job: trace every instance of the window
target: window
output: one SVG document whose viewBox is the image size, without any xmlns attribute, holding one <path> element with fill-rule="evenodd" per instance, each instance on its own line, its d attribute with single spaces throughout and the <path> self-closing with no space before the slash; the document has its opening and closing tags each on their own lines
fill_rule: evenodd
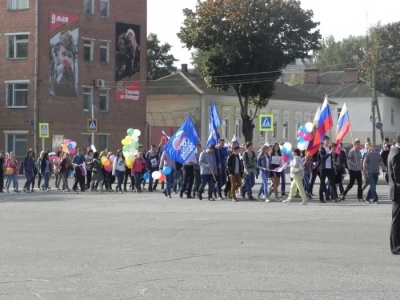
<svg viewBox="0 0 400 300">
<path fill-rule="evenodd" d="M 391 112 L 391 124 L 394 125 L 395 125 L 394 118 L 394 114 L 395 116 L 394 111 L 394 110 L 392 107 Z"/>
<path fill-rule="evenodd" d="M 89 15 L 93 15 L 94 13 L 94 0 L 84 0 L 84 9 L 85 13 Z"/>
<path fill-rule="evenodd" d="M 100 0 L 100 16 L 105 17 L 109 17 L 109 0 Z"/>
<path fill-rule="evenodd" d="M 109 63 L 109 42 L 100 42 L 100 62 L 105 64 Z"/>
<path fill-rule="evenodd" d="M 226 119 L 224 121 L 224 134 L 227 139 L 229 139 L 229 121 L 230 120 Z"/>
<path fill-rule="evenodd" d="M 342 108 L 337 108 L 337 117 L 338 121 L 341 113 Z"/>
<path fill-rule="evenodd" d="M 7 58 L 12 59 L 23 59 L 28 57 L 28 34 L 21 34 L 19 35 L 10 35 L 8 36 L 7 45 Z"/>
<path fill-rule="evenodd" d="M 104 89 L 100 89 L 99 92 L 99 110 L 105 112 L 103 111 L 108 111 L 109 95 L 108 90 Z"/>
<path fill-rule="evenodd" d="M 273 124 L 273 132 L 272 136 L 275 140 L 277 137 L 277 121 L 274 121 Z"/>
<path fill-rule="evenodd" d="M 242 123 L 241 119 L 237 118 L 239 119 L 236 119 L 235 132 L 236 138 L 240 139 L 242 134 Z"/>
<path fill-rule="evenodd" d="M 82 142 L 83 148 L 84 148 L 91 145 L 92 143 L 92 135 L 90 134 L 82 134 Z"/>
<path fill-rule="evenodd" d="M 28 9 L 29 7 L 29 0 L 8 0 L 8 10 L 19 10 Z"/>
<path fill-rule="evenodd" d="M 84 87 L 83 90 L 83 110 L 88 110 L 90 109 L 92 104 L 93 104 L 93 88 L 91 87 Z"/>
<path fill-rule="evenodd" d="M 282 138 L 284 139 L 288 139 L 288 123 L 286 120 L 283 124 L 283 130 L 282 134 L 283 132 Z"/>
<path fill-rule="evenodd" d="M 108 134 L 98 134 L 99 141 L 98 142 L 99 147 L 100 151 L 105 150 L 103 149 L 108 149 Z"/>
<path fill-rule="evenodd" d="M 19 134 L 9 133 L 11 134 L 7 134 L 6 143 L 7 141 L 6 149 L 9 154 L 12 150 L 14 152 L 15 156 L 20 157 L 25 157 L 27 152 L 27 135 L 25 134 Z"/>
<path fill-rule="evenodd" d="M 84 40 L 84 51 L 83 55 L 84 61 L 88 62 L 92 62 L 93 60 L 93 40 Z"/>
<path fill-rule="evenodd" d="M 15 83 L 7 83 L 7 107 L 10 108 L 23 107 L 27 107 L 28 87 L 28 83 L 23 82 L 19 83 Z"/>
</svg>

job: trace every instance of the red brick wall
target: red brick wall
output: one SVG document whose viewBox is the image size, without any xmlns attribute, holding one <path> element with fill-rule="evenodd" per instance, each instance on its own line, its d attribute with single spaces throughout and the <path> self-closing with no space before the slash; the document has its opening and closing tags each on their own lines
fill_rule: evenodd
<svg viewBox="0 0 400 300">
<path fill-rule="evenodd" d="M 95 0 L 95 11 L 93 16 L 85 15 L 83 11 L 83 0 L 56 1 L 50 0 L 40 0 L 39 28 L 39 73 L 38 122 L 43 121 L 50 122 L 50 134 L 63 135 L 77 142 L 79 147 L 83 147 L 81 133 L 86 133 L 86 120 L 91 117 L 90 113 L 84 112 L 83 107 L 82 85 L 92 85 L 94 79 L 105 79 L 107 87 L 111 87 L 109 94 L 109 112 L 96 112 L 95 116 L 99 121 L 99 133 L 109 134 L 109 149 L 114 151 L 121 146 L 120 141 L 125 137 L 127 128 L 132 127 L 145 132 L 146 104 L 146 92 L 145 81 L 147 72 L 146 68 L 147 0 L 110 0 L 110 18 L 100 17 L 99 1 Z M 0 58 L 3 72 L 0 73 L 0 96 L 5 95 L 4 80 L 19 79 L 30 79 L 28 109 L 8 110 L 0 110 L 0 130 L 33 130 L 33 126 L 28 125 L 25 120 L 33 119 L 34 73 L 34 1 L 31 1 L 31 6 L 29 10 L 20 12 L 9 12 L 1 6 L 0 11 Z M 77 98 L 53 97 L 49 95 L 49 36 L 50 12 L 58 12 L 79 15 L 79 54 L 83 53 L 83 37 L 95 39 L 94 44 L 94 57 L 93 62 L 83 62 L 83 56 L 79 56 L 79 93 Z M 141 26 L 140 46 L 141 52 L 141 82 L 140 101 L 134 102 L 118 102 L 114 101 L 115 73 L 115 40 L 116 22 L 136 24 Z M 5 51 L 6 47 L 4 33 L 9 32 L 26 32 L 31 32 L 29 44 L 29 60 L 10 62 L 5 59 Z M 109 64 L 103 66 L 99 61 L 99 40 L 111 40 L 110 47 Z M 94 88 L 94 104 L 99 107 L 98 89 Z M 46 148 L 51 149 L 51 138 L 46 140 Z M 0 145 L 4 145 L 4 134 L 0 134 Z M 140 142 L 147 145 L 144 134 Z M 33 137 L 27 142 L 33 147 Z M 41 150 L 41 140 L 37 145 Z M 95 144 L 99 142 L 96 134 Z"/>
</svg>

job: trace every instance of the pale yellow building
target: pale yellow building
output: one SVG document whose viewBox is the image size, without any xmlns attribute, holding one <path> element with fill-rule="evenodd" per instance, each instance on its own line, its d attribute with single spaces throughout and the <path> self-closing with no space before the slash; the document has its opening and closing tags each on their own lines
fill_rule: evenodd
<svg viewBox="0 0 400 300">
<path fill-rule="evenodd" d="M 159 139 L 157 132 L 164 128 L 171 129 L 171 133 L 179 127 L 187 116 L 191 115 L 195 121 L 202 142 L 206 141 L 208 136 L 209 104 L 210 100 L 216 103 L 222 123 L 218 133 L 230 141 L 235 134 L 241 144 L 245 142 L 242 132 L 242 122 L 240 114 L 240 104 L 235 93 L 232 88 L 226 92 L 208 88 L 203 79 L 198 75 L 188 72 L 186 65 L 182 65 L 182 71 L 149 83 L 147 94 L 147 114 L 146 119 L 149 126 L 158 129 L 149 131 L 154 133 L 156 137 L 150 137 L 151 142 Z M 268 105 L 259 112 L 254 120 L 256 126 L 254 130 L 253 143 L 260 146 L 266 143 L 287 142 L 296 143 L 297 133 L 299 127 L 307 122 L 313 121 L 318 106 L 322 105 L 324 97 L 317 97 L 306 93 L 282 83 L 276 83 L 275 92 Z M 274 114 L 274 132 L 259 132 L 258 119 L 259 114 Z M 255 107 L 250 107 L 251 113 L 255 113 Z M 331 103 L 331 108 L 335 108 L 335 103 Z"/>
</svg>

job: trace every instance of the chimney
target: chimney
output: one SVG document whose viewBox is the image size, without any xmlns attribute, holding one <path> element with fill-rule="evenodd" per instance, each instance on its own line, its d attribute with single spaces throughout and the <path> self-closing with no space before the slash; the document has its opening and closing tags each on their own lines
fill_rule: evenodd
<svg viewBox="0 0 400 300">
<path fill-rule="evenodd" d="M 188 64 L 181 64 L 181 72 L 187 73 L 188 71 Z"/>
<path fill-rule="evenodd" d="M 358 69 L 356 68 L 346 68 L 345 70 L 344 79 L 344 83 L 347 84 L 351 84 L 358 83 L 359 81 L 359 76 Z"/>
<path fill-rule="evenodd" d="M 319 83 L 319 72 L 317 68 L 307 68 L 309 69 L 305 69 L 304 84 L 315 84 L 315 85 Z"/>
</svg>

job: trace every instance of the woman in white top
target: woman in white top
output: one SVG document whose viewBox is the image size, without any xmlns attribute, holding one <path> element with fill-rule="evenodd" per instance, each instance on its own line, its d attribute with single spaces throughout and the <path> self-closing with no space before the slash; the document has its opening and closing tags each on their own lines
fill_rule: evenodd
<svg viewBox="0 0 400 300">
<path fill-rule="evenodd" d="M 293 181 L 292 181 L 289 195 L 287 199 L 287 200 L 282 201 L 289 204 L 297 190 L 298 189 L 300 193 L 302 200 L 302 205 L 306 205 L 307 203 L 307 198 L 303 185 L 304 170 L 303 165 L 303 161 L 300 155 L 300 150 L 298 149 L 294 149 L 293 152 L 293 159 L 290 164 L 291 169 L 290 172 L 291 178 L 293 178 Z"/>
<path fill-rule="evenodd" d="M 116 193 L 119 189 L 120 194 L 122 194 L 122 185 L 125 173 L 125 167 L 126 163 L 125 162 L 125 158 L 123 155 L 122 150 L 118 150 L 117 153 L 116 157 L 114 161 L 113 166 L 112 175 L 116 177 L 117 181 Z"/>
<path fill-rule="evenodd" d="M 275 193 L 275 200 L 278 201 L 280 200 L 278 196 L 278 188 L 280 185 L 281 172 L 273 171 L 276 169 L 280 167 L 284 164 L 283 158 L 281 153 L 280 148 L 278 143 L 275 143 L 272 150 L 271 155 L 271 164 L 270 169 L 271 171 L 269 172 L 271 179 L 273 183 L 273 188 L 270 189 L 269 196 L 271 196 L 273 191 L 274 195 Z M 269 198 L 266 202 L 270 202 L 271 199 Z"/>
</svg>

